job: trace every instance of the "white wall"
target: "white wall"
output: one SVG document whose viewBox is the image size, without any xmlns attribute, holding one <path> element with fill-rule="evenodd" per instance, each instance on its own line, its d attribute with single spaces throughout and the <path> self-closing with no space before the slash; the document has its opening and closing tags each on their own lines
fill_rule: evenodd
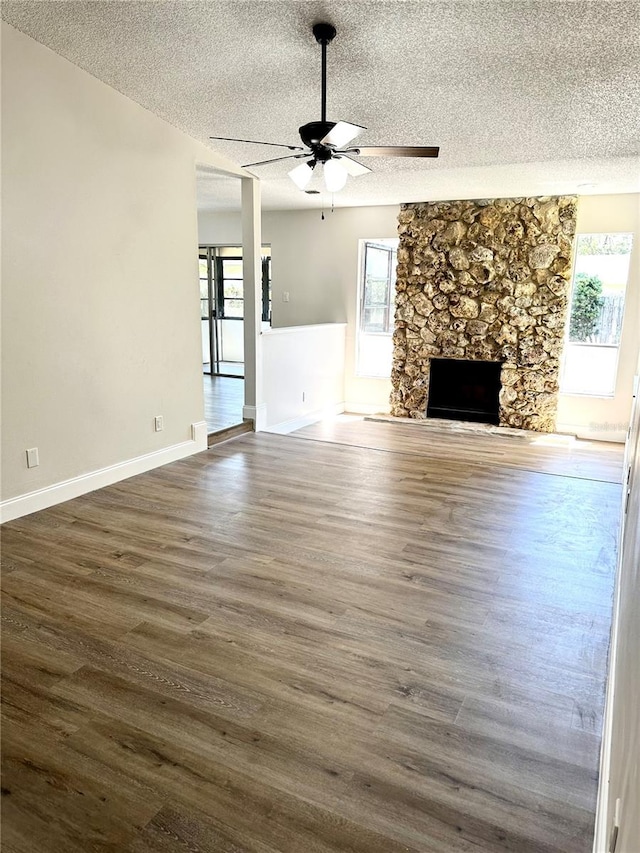
<svg viewBox="0 0 640 853">
<path fill-rule="evenodd" d="M 344 410 L 344 381 L 346 325 L 333 323 L 298 327 L 273 328 L 262 333 L 261 339 L 263 362 L 263 393 L 266 410 L 264 418 L 265 430 L 287 432 Z"/>
<path fill-rule="evenodd" d="M 615 395 L 611 397 L 600 397 L 560 394 L 556 427 L 561 431 L 573 432 L 581 437 L 599 440 L 624 441 L 629 424 L 632 396 L 633 379 L 640 350 L 640 194 L 622 194 L 620 195 L 584 196 L 579 199 L 576 230 L 580 233 L 627 232 L 634 234 L 627 289 Z"/>
<path fill-rule="evenodd" d="M 359 265 L 358 250 L 360 239 L 396 237 L 398 206 L 366 208 L 344 208 L 326 214 L 323 222 L 318 211 L 264 212 L 263 217 L 263 241 L 272 245 L 273 305 L 273 323 L 275 327 L 299 324 L 344 321 L 348 322 L 345 376 L 345 398 L 347 410 L 370 412 L 387 410 L 391 387 L 390 380 L 358 377 L 356 373 L 356 332 Z M 631 401 L 630 390 L 640 342 L 640 196 L 636 194 L 609 196 L 584 196 L 579 199 L 577 228 L 581 232 L 622 231 L 635 233 L 615 397 L 602 398 L 560 394 L 557 428 L 589 438 L 623 441 L 628 425 Z M 233 215 L 200 213 L 199 218 L 200 241 L 205 242 L 237 242 L 240 238 L 240 219 Z M 281 301 L 285 290 L 291 296 L 288 304 Z"/>
<path fill-rule="evenodd" d="M 640 671 L 637 652 L 640 647 L 640 398 L 640 385 L 637 389 L 631 428 L 626 450 L 622 516 L 623 520 L 617 572 L 603 737 L 595 834 L 594 853 L 607 853 L 613 828 L 617 821 L 619 832 L 616 849 L 620 853 L 630 853 L 639 849 L 640 829 Z"/>
<path fill-rule="evenodd" d="M 345 373 L 345 398 L 347 411 L 387 411 L 391 386 L 389 379 L 364 378 L 356 376 L 356 334 L 359 266 L 359 241 L 368 238 L 392 238 L 397 236 L 398 206 L 338 208 L 334 213 L 325 212 L 325 220 L 321 219 L 320 211 L 268 211 L 263 213 L 263 242 L 272 246 L 273 326 L 278 327 L 320 323 L 347 322 Z M 199 213 L 199 240 L 204 243 L 238 242 L 240 235 L 240 217 L 232 214 Z M 284 292 L 289 292 L 289 303 L 281 301 Z"/>
<path fill-rule="evenodd" d="M 196 162 L 237 172 L 238 168 L 43 46 L 3 23 L 2 28 L 3 282 L 2 400 L 3 408 L 2 497 L 4 501 L 168 448 L 181 447 L 183 453 L 195 451 L 190 424 L 203 421 L 201 349 L 197 263 Z M 39 447 L 40 467 L 26 468 L 25 449 Z M 153 432 L 154 415 L 164 415 L 164 432 Z M 150 463 L 161 464 L 163 454 Z"/>
</svg>

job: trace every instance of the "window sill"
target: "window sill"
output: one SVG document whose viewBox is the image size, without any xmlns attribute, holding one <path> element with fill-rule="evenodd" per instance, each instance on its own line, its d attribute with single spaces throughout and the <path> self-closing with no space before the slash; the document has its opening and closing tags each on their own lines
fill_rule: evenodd
<svg viewBox="0 0 640 853">
<path fill-rule="evenodd" d="M 615 392 L 605 393 L 572 391 L 560 389 L 559 396 L 568 397 L 568 396 L 577 397 L 586 397 L 596 399 L 604 399 L 611 400 L 615 398 Z"/>
</svg>

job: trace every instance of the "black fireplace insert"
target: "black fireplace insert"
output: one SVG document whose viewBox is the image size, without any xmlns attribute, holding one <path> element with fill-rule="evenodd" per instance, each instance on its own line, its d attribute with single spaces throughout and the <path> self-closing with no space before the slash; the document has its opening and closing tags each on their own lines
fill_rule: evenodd
<svg viewBox="0 0 640 853">
<path fill-rule="evenodd" d="M 499 425 L 499 399 L 501 362 L 495 362 L 455 359 L 433 358 L 430 363 L 429 393 L 426 413 L 428 417 L 486 423 Z"/>
</svg>

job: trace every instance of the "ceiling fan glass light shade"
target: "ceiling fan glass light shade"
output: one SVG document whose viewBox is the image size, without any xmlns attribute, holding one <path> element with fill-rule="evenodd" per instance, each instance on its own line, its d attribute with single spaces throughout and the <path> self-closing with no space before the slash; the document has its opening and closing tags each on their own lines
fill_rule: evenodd
<svg viewBox="0 0 640 853">
<path fill-rule="evenodd" d="M 300 190 L 304 190 L 308 185 L 311 179 L 313 172 L 313 168 L 309 162 L 304 162 L 293 169 L 287 174 Z"/>
<path fill-rule="evenodd" d="M 333 158 L 324 163 L 324 179 L 327 191 L 332 192 L 336 192 L 342 189 L 345 185 L 347 180 L 348 174 L 338 159 Z"/>
</svg>

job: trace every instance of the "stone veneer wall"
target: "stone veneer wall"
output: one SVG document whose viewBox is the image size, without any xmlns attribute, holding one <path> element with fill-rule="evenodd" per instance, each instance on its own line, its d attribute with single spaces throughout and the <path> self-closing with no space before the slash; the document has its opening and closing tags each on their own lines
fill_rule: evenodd
<svg viewBox="0 0 640 853">
<path fill-rule="evenodd" d="M 555 429 L 560 359 L 564 338 L 577 201 L 575 197 L 543 197 L 403 204 L 399 216 L 399 239 L 391 404 L 392 415 L 425 418 L 428 394 L 430 359 L 436 357 L 501 361 L 500 425 L 544 431 Z"/>
</svg>

